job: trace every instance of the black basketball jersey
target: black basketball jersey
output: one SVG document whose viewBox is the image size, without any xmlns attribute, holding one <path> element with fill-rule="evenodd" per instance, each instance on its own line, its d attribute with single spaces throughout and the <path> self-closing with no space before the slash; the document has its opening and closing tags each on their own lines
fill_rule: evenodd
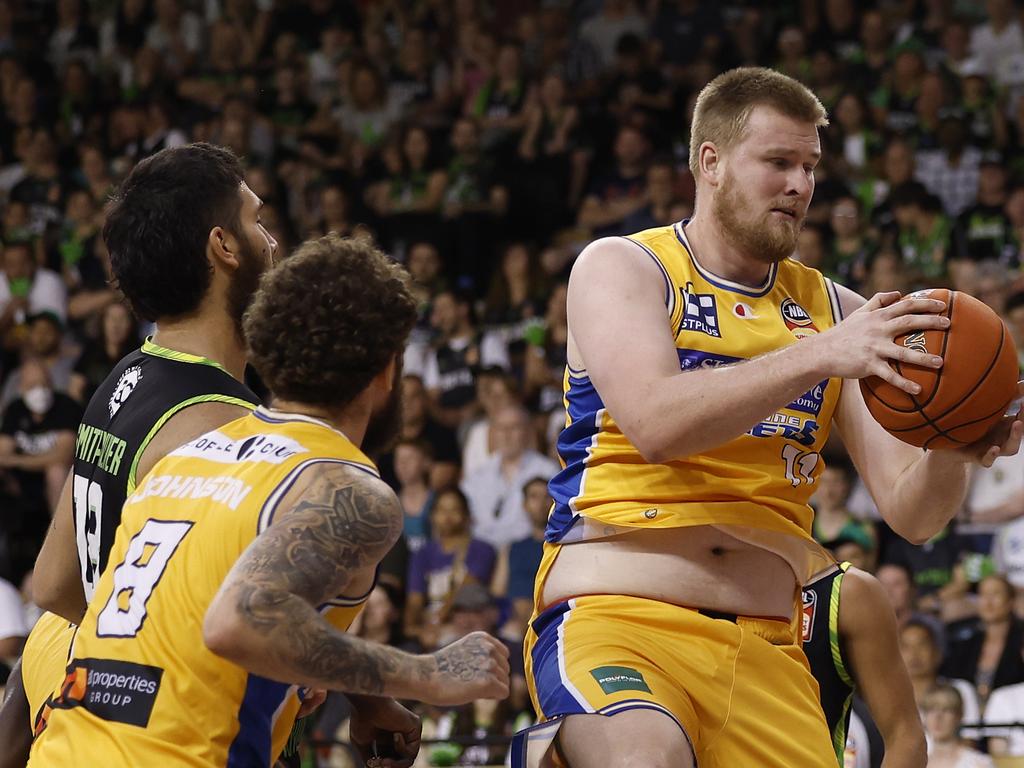
<svg viewBox="0 0 1024 768">
<path fill-rule="evenodd" d="M 86 599 L 90 599 L 100 574 L 105 567 L 126 497 L 135 489 L 138 463 L 145 449 L 162 426 L 175 414 L 186 407 L 203 402 L 225 402 L 253 409 L 260 401 L 251 391 L 219 365 L 204 358 L 163 348 L 147 340 L 143 346 L 121 360 L 91 398 L 78 429 L 75 451 L 72 504 L 79 560 Z"/>
<path fill-rule="evenodd" d="M 844 562 L 836 569 L 803 589 L 803 647 L 813 675 L 819 684 L 821 705 L 831 734 L 839 765 L 842 767 L 850 716 L 852 698 L 855 685 L 846 663 L 838 627 L 841 583 L 850 563 Z"/>
</svg>

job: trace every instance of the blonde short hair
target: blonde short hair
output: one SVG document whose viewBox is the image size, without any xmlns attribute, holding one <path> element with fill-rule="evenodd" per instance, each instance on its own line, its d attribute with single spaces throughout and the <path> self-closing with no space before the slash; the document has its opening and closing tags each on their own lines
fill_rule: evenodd
<svg viewBox="0 0 1024 768">
<path fill-rule="evenodd" d="M 795 79 L 770 69 L 755 67 L 743 67 L 730 70 L 716 77 L 701 90 L 695 105 L 691 128 L 689 165 L 695 179 L 699 173 L 699 149 L 704 142 L 711 141 L 721 148 L 727 148 L 736 144 L 743 136 L 751 113 L 756 106 L 767 106 L 790 118 L 824 127 L 829 124 L 825 108 L 813 92 Z"/>
</svg>

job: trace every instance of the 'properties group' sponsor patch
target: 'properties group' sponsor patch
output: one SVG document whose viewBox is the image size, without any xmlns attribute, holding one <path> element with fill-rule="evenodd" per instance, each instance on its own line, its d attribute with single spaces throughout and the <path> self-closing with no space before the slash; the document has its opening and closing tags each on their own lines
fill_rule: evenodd
<svg viewBox="0 0 1024 768">
<path fill-rule="evenodd" d="M 91 658 L 74 660 L 68 669 L 60 697 L 51 703 L 54 708 L 82 707 L 96 716 L 105 720 L 143 727 L 147 727 L 163 673 L 161 668 L 128 662 Z"/>
</svg>

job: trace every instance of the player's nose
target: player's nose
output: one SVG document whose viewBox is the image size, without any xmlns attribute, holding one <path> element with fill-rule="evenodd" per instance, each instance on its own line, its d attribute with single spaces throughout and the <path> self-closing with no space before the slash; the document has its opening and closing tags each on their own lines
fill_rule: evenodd
<svg viewBox="0 0 1024 768">
<path fill-rule="evenodd" d="M 787 196 L 803 199 L 809 198 L 814 188 L 813 176 L 801 167 L 792 170 L 787 176 L 787 188 L 786 192 Z"/>
</svg>

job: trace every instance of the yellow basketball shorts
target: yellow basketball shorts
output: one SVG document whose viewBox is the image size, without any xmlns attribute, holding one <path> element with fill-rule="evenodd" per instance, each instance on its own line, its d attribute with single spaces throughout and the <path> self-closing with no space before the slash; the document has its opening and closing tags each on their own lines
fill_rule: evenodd
<svg viewBox="0 0 1024 768">
<path fill-rule="evenodd" d="M 699 768 L 821 768 L 835 765 L 835 753 L 819 702 L 818 689 L 797 639 L 795 622 L 704 613 L 655 600 L 595 594 L 552 605 L 533 620 L 526 640 L 525 659 L 531 698 L 543 721 L 556 721 L 568 715 L 594 713 L 609 716 L 638 708 L 660 712 L 676 722 L 690 740 Z M 535 733 L 521 733 L 513 750 L 514 766 L 559 765 L 548 748 L 558 725 L 535 725 Z"/>
<path fill-rule="evenodd" d="M 22 675 L 24 688 L 29 707 L 29 717 L 34 730 L 40 725 L 39 719 L 46 716 L 44 705 L 52 694 L 58 690 L 63 680 L 77 627 L 54 613 L 44 613 L 33 628 L 26 642 L 22 657 Z"/>
</svg>

